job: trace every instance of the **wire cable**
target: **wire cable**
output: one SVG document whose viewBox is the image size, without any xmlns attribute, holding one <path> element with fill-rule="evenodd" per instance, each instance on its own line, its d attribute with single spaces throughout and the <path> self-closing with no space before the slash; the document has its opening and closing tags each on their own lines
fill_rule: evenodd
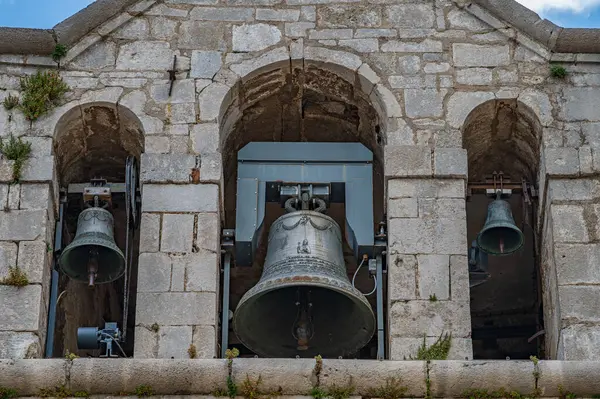
<svg viewBox="0 0 600 399">
<path fill-rule="evenodd" d="M 355 280 L 358 273 L 364 263 L 366 256 L 361 260 L 361 261 L 354 274 L 352 280 L 352 286 L 356 289 L 357 289 L 355 285 Z M 367 296 L 371 295 L 376 292 L 377 286 L 377 281 L 378 280 L 374 279 L 374 287 L 372 291 L 366 294 L 363 293 L 363 295 Z"/>
</svg>

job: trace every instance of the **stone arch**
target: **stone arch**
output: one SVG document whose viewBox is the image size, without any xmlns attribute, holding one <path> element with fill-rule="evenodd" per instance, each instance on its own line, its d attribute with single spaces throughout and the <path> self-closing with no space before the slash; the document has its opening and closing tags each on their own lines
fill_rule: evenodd
<svg viewBox="0 0 600 399">
<path fill-rule="evenodd" d="M 94 102 L 78 105 L 71 108 L 62 115 L 55 126 L 54 143 L 54 152 L 56 157 L 57 171 L 62 186 L 74 182 L 87 182 L 92 178 L 101 176 L 114 181 L 124 181 L 124 162 L 128 155 L 135 155 L 139 162 L 141 154 L 144 150 L 144 132 L 142 122 L 131 110 L 121 105 L 107 102 Z"/>
<path fill-rule="evenodd" d="M 484 177 L 495 171 L 501 170 L 515 181 L 519 181 L 524 178 L 533 183 L 537 182 L 538 176 L 540 156 L 540 146 L 542 135 L 542 122 L 534 110 L 517 99 L 493 99 L 482 103 L 473 109 L 468 115 L 463 125 L 463 147 L 468 151 L 469 181 L 483 181 Z"/>
<path fill-rule="evenodd" d="M 59 187 L 65 195 L 66 204 L 63 221 L 63 248 L 74 239 L 77 229 L 77 218 L 83 208 L 82 197 L 78 191 L 71 192 L 68 187 L 72 184 L 87 184 L 94 178 L 104 178 L 110 183 L 124 183 L 126 156 L 135 155 L 139 166 L 140 157 L 144 150 L 144 129 L 141 120 L 127 107 L 107 101 L 96 102 L 69 104 L 61 108 L 54 129 L 53 149 Z M 109 321 L 118 322 L 120 329 L 123 318 L 124 306 L 123 296 L 124 276 L 110 283 L 96 285 L 91 291 L 85 283 L 72 280 L 61 272 L 59 282 L 59 292 L 65 292 L 58 303 L 54 345 L 54 353 L 59 356 L 66 350 L 84 357 L 92 352 L 77 349 L 76 340 L 77 326 L 102 326 Z M 125 248 L 126 230 L 125 195 L 117 189 L 112 196 L 111 212 L 114 218 L 114 240 L 124 253 Z M 129 337 L 133 337 L 137 282 L 137 260 L 139 253 L 139 229 L 130 243 L 133 249 L 128 312 L 129 316 L 127 329 Z M 126 353 L 133 354 L 133 340 L 128 339 L 124 346 Z"/>
<path fill-rule="evenodd" d="M 219 133 L 218 144 L 222 154 L 224 175 L 230 177 L 230 171 L 235 172 L 235 163 L 237 151 L 250 141 L 356 141 L 362 143 L 374 152 L 375 180 L 383 180 L 383 147 L 387 141 L 387 133 L 397 128 L 402 115 L 400 106 L 394 94 L 382 84 L 380 79 L 370 66 L 355 54 L 317 47 L 303 47 L 297 42 L 288 47 L 280 47 L 257 57 L 226 66 L 215 75 L 216 82 L 205 89 L 207 95 L 200 94 L 200 119 L 217 120 Z M 235 206 L 235 195 L 225 194 L 224 199 L 226 224 L 231 225 L 234 221 L 230 216 Z M 235 193 L 235 179 L 227 178 L 224 193 Z M 203 112 L 203 101 L 211 101 L 214 108 L 208 112 Z M 383 198 L 383 184 L 376 188 L 375 198 Z M 382 203 L 378 211 L 383 212 Z"/>
</svg>

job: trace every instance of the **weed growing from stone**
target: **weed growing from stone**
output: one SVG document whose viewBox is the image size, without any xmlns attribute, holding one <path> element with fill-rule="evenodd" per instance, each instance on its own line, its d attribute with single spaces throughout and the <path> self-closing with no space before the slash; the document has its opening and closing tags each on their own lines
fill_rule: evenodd
<svg viewBox="0 0 600 399">
<path fill-rule="evenodd" d="M 502 398 L 515 399 L 525 399 L 532 396 L 527 396 L 520 393 L 516 391 L 508 391 L 504 389 L 500 389 L 495 391 L 490 391 L 486 389 L 471 389 L 463 392 L 462 397 L 469 399 L 498 399 Z"/>
<path fill-rule="evenodd" d="M 160 328 L 160 326 L 156 323 L 155 323 L 150 326 L 152 327 L 150 327 L 153 332 L 158 333 Z"/>
<path fill-rule="evenodd" d="M 16 138 L 11 134 L 7 141 L 3 140 L 0 141 L 0 152 L 9 160 L 14 161 L 13 166 L 13 176 L 14 182 L 18 182 L 20 179 L 23 166 L 26 160 L 29 159 L 31 152 L 31 143 L 22 141 L 20 137 Z"/>
<path fill-rule="evenodd" d="M 17 397 L 17 392 L 15 389 L 9 388 L 5 388 L 1 386 L 0 387 L 0 399 L 10 399 L 16 397 Z"/>
<path fill-rule="evenodd" d="M 60 60 L 66 55 L 68 51 L 66 46 L 62 44 L 57 44 L 54 49 L 51 55 L 53 60 L 57 63 L 60 68 Z"/>
<path fill-rule="evenodd" d="M 262 382 L 262 377 L 260 376 L 254 381 L 251 380 L 247 374 L 245 379 L 242 383 L 240 388 L 240 392 L 243 397 L 247 399 L 257 399 L 261 396 L 260 391 L 260 385 Z"/>
<path fill-rule="evenodd" d="M 34 121 L 54 108 L 63 97 L 69 88 L 60 76 L 56 71 L 49 71 L 43 72 L 39 71 L 34 75 L 28 76 L 21 79 L 21 83 L 22 97 L 20 107 L 28 121 Z"/>
<path fill-rule="evenodd" d="M 438 300 L 436 295 L 434 294 L 430 295 L 429 298 L 430 302 L 437 302 Z"/>
<path fill-rule="evenodd" d="M 567 71 L 566 70 L 563 66 L 559 65 L 551 65 L 550 69 L 550 73 L 552 77 L 560 79 L 564 79 L 567 75 Z"/>
<path fill-rule="evenodd" d="M 401 380 L 393 377 L 386 379 L 385 386 L 369 390 L 368 392 L 368 396 L 373 398 L 386 399 L 397 399 L 402 398 L 407 390 L 406 386 L 401 385 Z"/>
<path fill-rule="evenodd" d="M 224 397 L 228 396 L 228 394 L 226 390 L 222 389 L 216 389 L 216 390 L 212 392 L 212 396 L 217 397 Z"/>
<path fill-rule="evenodd" d="M 72 353 L 68 350 L 66 350 L 65 353 L 65 359 L 72 361 L 77 358 L 80 357 L 73 353 Z"/>
<path fill-rule="evenodd" d="M 155 394 L 153 389 L 150 386 L 141 384 L 135 388 L 135 395 L 139 397 L 153 396 Z"/>
<path fill-rule="evenodd" d="M 562 385 L 558 385 L 559 397 L 561 399 L 574 399 L 577 397 L 576 394 L 572 393 L 573 392 L 566 391 Z"/>
<path fill-rule="evenodd" d="M 451 334 L 442 334 L 436 341 L 436 342 L 429 347 L 427 347 L 426 342 L 426 338 L 424 335 L 422 346 L 418 350 L 416 358 L 411 358 L 411 360 L 446 360 L 448 356 L 451 346 Z"/>
<path fill-rule="evenodd" d="M 228 376 L 226 380 L 227 388 L 227 396 L 228 396 L 233 399 L 237 396 L 238 388 L 236 384 L 234 382 L 231 376 Z"/>
<path fill-rule="evenodd" d="M 319 387 L 313 387 L 310 392 L 310 396 L 311 396 L 315 399 L 323 399 L 327 397 L 327 392 L 321 388 Z"/>
<path fill-rule="evenodd" d="M 17 96 L 13 96 L 9 94 L 3 101 L 3 105 L 6 110 L 9 111 L 15 108 L 19 105 L 19 99 Z"/>
<path fill-rule="evenodd" d="M 188 354 L 191 359 L 195 359 L 197 356 L 197 350 L 195 345 L 193 344 L 192 343 L 188 349 Z"/>
<path fill-rule="evenodd" d="M 23 287 L 29 284 L 28 276 L 18 267 L 9 267 L 9 272 L 8 276 L 2 280 L 2 285 L 9 285 L 19 287 Z"/>
<path fill-rule="evenodd" d="M 334 384 L 335 385 L 333 385 L 327 389 L 327 397 L 328 397 L 332 399 L 347 399 L 353 394 L 355 389 L 353 385 L 349 385 L 345 387 L 339 387 Z"/>
<path fill-rule="evenodd" d="M 39 394 L 38 396 L 43 397 L 65 398 L 68 397 L 72 396 L 72 393 L 63 385 L 62 385 L 52 388 L 44 388 L 40 389 Z"/>
<path fill-rule="evenodd" d="M 74 397 L 85 398 L 89 397 L 91 395 L 86 391 L 77 391 L 73 393 L 73 395 Z"/>
</svg>

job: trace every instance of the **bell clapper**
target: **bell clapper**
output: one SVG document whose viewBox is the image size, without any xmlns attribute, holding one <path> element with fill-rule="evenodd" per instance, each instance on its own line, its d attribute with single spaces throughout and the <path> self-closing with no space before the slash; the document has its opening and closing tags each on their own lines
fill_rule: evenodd
<svg viewBox="0 0 600 399">
<path fill-rule="evenodd" d="M 295 304 L 298 308 L 298 315 L 292 327 L 292 335 L 297 341 L 297 350 L 304 351 L 309 349 L 309 341 L 314 336 L 314 332 L 311 315 L 312 311 L 312 303 L 310 300 L 310 291 L 298 289 L 297 294 L 297 299 Z"/>
<path fill-rule="evenodd" d="M 87 267 L 88 275 L 88 285 L 89 287 L 93 287 L 94 285 L 98 270 L 98 251 L 95 247 L 89 251 L 91 252 L 90 253 Z"/>
</svg>

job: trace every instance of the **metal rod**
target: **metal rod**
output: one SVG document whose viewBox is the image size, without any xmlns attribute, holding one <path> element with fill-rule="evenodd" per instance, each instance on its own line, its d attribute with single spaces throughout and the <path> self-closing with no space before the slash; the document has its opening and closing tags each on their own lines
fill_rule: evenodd
<svg viewBox="0 0 600 399">
<path fill-rule="evenodd" d="M 46 342 L 45 353 L 45 358 L 50 358 L 53 356 L 54 336 L 56 321 L 58 294 L 59 273 L 56 269 L 56 265 L 59 253 L 62 249 L 62 232 L 64 208 L 64 202 L 59 205 L 59 216 L 55 226 L 55 236 L 52 267 L 51 278 L 50 299 L 48 313 L 48 318 Z"/>
<path fill-rule="evenodd" d="M 376 258 L 376 275 L 377 287 L 376 292 L 377 314 L 378 345 L 377 356 L 378 360 L 385 360 L 385 339 L 383 307 L 383 267 L 382 256 L 379 254 Z"/>
<path fill-rule="evenodd" d="M 228 347 L 229 323 L 229 306 L 230 284 L 230 272 L 231 254 L 227 252 L 224 254 L 223 267 L 223 295 L 222 306 L 221 341 L 221 358 L 226 358 L 226 351 Z"/>
</svg>

